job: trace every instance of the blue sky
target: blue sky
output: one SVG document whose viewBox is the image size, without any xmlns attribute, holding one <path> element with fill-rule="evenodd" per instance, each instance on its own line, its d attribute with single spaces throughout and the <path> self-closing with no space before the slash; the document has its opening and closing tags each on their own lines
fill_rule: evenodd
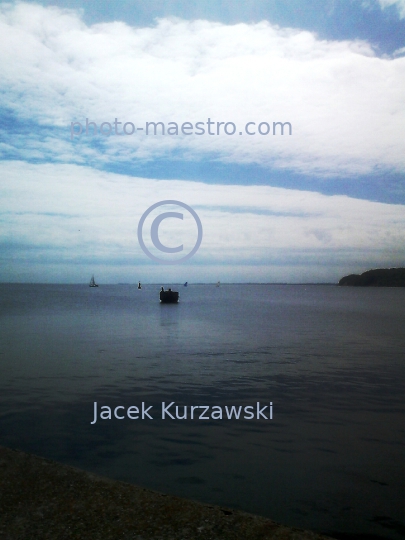
<svg viewBox="0 0 405 540">
<path fill-rule="evenodd" d="M 344 40 L 363 39 L 369 41 L 379 48 L 380 53 L 392 54 L 396 50 L 404 46 L 404 35 L 403 2 L 385 2 L 353 0 L 203 0 L 196 2 L 185 0 L 176 1 L 158 0 L 141 1 L 121 0 L 114 2 L 103 0 L 83 0 L 54 1 L 50 0 L 39 2 L 44 6 L 57 6 L 75 9 L 83 9 L 83 20 L 89 24 L 121 20 L 132 26 L 144 26 L 153 25 L 156 18 L 177 17 L 189 20 L 202 19 L 221 22 L 225 24 L 252 23 L 267 20 L 282 27 L 302 28 L 317 33 L 321 39 Z"/>
<path fill-rule="evenodd" d="M 103 282 L 182 281 L 334 282 L 345 274 L 376 267 L 405 265 L 405 132 L 405 0 L 277 1 L 88 1 L 68 0 L 0 4 L 0 85 L 1 223 L 0 281 L 84 282 L 94 272 Z M 198 253 L 183 265 L 158 265 L 147 258 L 136 242 L 137 223 L 147 207 L 163 199 L 181 200 L 196 209 L 204 226 L 204 240 Z M 97 124 L 117 121 L 144 129 L 131 135 L 78 135 L 79 123 L 84 126 L 87 118 Z M 160 232 L 168 245 L 193 245 L 193 223 L 166 221 Z M 145 135 L 146 122 L 178 123 L 180 135 Z M 271 133 L 276 122 L 289 123 L 284 135 Z M 192 123 L 192 134 L 180 133 L 183 122 Z M 207 119 L 213 121 L 215 136 L 207 133 Z M 223 133 L 224 125 L 235 126 L 235 135 Z M 267 136 L 257 133 L 259 124 L 271 131 Z M 203 135 L 196 133 L 197 121 L 206 129 Z M 255 130 L 255 136 L 245 132 L 247 122 Z"/>
</svg>

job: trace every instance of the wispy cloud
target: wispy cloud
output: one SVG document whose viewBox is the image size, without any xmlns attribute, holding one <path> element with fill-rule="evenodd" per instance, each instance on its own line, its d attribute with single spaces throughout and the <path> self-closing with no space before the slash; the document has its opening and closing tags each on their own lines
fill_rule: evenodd
<svg viewBox="0 0 405 540">
<path fill-rule="evenodd" d="M 377 0 L 380 5 L 382 9 L 392 6 L 396 7 L 401 18 L 405 18 L 405 0 Z"/>
</svg>

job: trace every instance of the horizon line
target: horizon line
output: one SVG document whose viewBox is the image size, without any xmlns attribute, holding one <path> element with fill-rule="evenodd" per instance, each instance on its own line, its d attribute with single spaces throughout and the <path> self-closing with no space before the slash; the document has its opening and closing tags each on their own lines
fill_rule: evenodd
<svg viewBox="0 0 405 540">
<path fill-rule="evenodd" d="M 339 285 L 335 282 L 220 282 L 220 285 Z M 74 283 L 60 282 L 52 282 L 16 281 L 12 282 L 6 281 L 4 282 L 0 281 L 0 285 L 73 285 L 71 286 L 80 285 L 89 286 L 88 282 L 78 282 Z M 102 283 L 101 285 L 105 286 L 130 285 L 137 286 L 139 282 L 118 282 L 116 283 Z M 215 285 L 219 282 L 188 282 L 187 286 L 194 285 Z M 145 285 L 162 286 L 160 282 L 141 282 L 142 286 Z M 174 285 L 184 286 L 184 282 L 169 282 Z M 97 285 L 100 285 L 99 281 Z"/>
</svg>

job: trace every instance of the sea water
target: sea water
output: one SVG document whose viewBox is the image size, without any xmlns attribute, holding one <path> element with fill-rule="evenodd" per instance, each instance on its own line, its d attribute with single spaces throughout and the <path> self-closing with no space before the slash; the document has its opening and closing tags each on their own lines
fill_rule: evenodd
<svg viewBox="0 0 405 540">
<path fill-rule="evenodd" d="M 94 288 L 83 285 L 0 284 L 0 444 L 27 451 L 109 477 L 209 503 L 242 509 L 289 525 L 347 537 L 362 535 L 395 539 L 404 538 L 404 421 L 405 289 L 377 288 L 345 288 L 328 285 L 207 285 L 171 286 L 180 292 L 180 304 L 159 304 L 160 285 L 106 285 Z M 223 411 L 223 418 L 199 418 L 202 408 L 190 418 L 191 406 Z M 129 407 L 143 407 L 150 408 L 151 418 L 130 418 L 127 413 Z M 240 419 L 226 417 L 231 407 L 242 408 Z M 170 416 L 161 417 L 162 403 L 172 404 Z M 245 406 L 255 411 L 254 418 L 243 418 Z M 268 407 L 257 419 L 257 404 Z M 95 402 L 98 416 L 94 423 Z"/>
</svg>

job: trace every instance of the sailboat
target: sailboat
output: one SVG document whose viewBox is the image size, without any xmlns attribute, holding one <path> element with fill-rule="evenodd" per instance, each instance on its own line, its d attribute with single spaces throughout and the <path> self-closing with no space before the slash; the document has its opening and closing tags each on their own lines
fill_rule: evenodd
<svg viewBox="0 0 405 540">
<path fill-rule="evenodd" d="M 220 287 L 220 281 L 218 281 L 216 285 L 216 287 Z"/>
<path fill-rule="evenodd" d="M 97 287 L 100 285 L 96 284 L 94 277 L 94 274 L 91 278 L 89 286 L 92 287 Z"/>
<path fill-rule="evenodd" d="M 186 281 L 184 284 L 185 288 L 186 287 L 188 286 L 188 282 Z"/>
</svg>

